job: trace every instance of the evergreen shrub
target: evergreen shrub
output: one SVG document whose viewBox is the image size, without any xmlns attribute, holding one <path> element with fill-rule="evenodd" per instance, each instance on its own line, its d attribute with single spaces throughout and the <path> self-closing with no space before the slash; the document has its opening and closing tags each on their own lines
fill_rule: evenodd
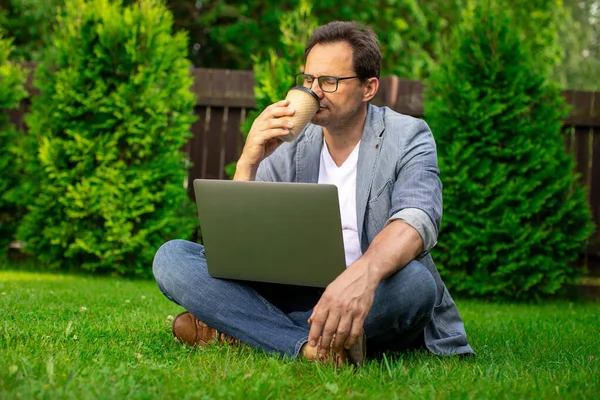
<svg viewBox="0 0 600 400">
<path fill-rule="evenodd" d="M 58 22 L 50 49 L 44 56 L 36 74 L 36 83 L 42 94 L 34 99 L 28 122 L 31 135 L 36 138 L 35 158 L 28 165 L 32 177 L 39 185 L 36 197 L 19 230 L 19 237 L 26 243 L 26 251 L 36 256 L 44 265 L 65 270 L 83 270 L 132 276 L 150 276 L 152 259 L 158 247 L 171 238 L 190 238 L 198 221 L 193 206 L 185 193 L 186 157 L 181 148 L 189 140 L 195 99 L 190 90 L 192 80 L 186 55 L 187 38 L 184 33 L 173 34 L 173 17 L 162 2 L 157 0 L 140 0 L 125 8 L 120 1 L 98 0 L 68 0 Z"/>
<path fill-rule="evenodd" d="M 584 189 L 578 184 L 572 156 L 566 152 L 562 123 L 568 112 L 559 88 L 549 80 L 549 66 L 542 63 L 524 46 L 514 23 L 502 8 L 479 6 L 471 10 L 454 32 L 449 50 L 427 84 L 425 114 L 435 136 L 444 191 L 444 214 L 438 245 L 433 251 L 436 262 L 449 287 L 454 291 L 472 295 L 514 299 L 535 298 L 558 293 L 566 283 L 574 281 L 584 271 L 578 260 L 593 229 Z"/>
<path fill-rule="evenodd" d="M 19 200 L 20 170 L 21 165 L 17 157 L 19 146 L 19 134 L 15 128 L 10 122 L 8 111 L 17 109 L 21 100 L 27 96 L 24 85 L 26 76 L 20 66 L 9 61 L 12 51 L 12 41 L 4 37 L 0 34 L 0 260 L 6 257 L 9 246 L 14 239 L 17 225 L 23 213 L 23 209 Z"/>
</svg>

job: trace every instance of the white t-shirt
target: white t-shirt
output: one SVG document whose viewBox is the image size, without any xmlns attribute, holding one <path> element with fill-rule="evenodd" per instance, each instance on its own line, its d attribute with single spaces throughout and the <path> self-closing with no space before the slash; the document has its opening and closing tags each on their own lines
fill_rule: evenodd
<svg viewBox="0 0 600 400">
<path fill-rule="evenodd" d="M 362 255 L 357 226 L 356 201 L 356 177 L 358 156 L 360 141 L 355 147 L 348 157 L 339 168 L 333 160 L 324 141 L 321 154 L 318 183 L 334 184 L 338 190 L 345 253 L 346 265 L 349 266 Z"/>
</svg>

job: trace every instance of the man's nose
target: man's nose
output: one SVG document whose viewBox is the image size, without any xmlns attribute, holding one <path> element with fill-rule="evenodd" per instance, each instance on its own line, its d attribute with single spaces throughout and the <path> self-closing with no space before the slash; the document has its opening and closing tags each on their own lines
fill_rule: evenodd
<svg viewBox="0 0 600 400">
<path fill-rule="evenodd" d="M 312 89 L 314 93 L 315 92 L 320 99 L 324 98 L 324 93 L 321 88 L 319 84 L 317 79 L 315 79 L 312 84 L 311 87 L 311 91 Z"/>
</svg>

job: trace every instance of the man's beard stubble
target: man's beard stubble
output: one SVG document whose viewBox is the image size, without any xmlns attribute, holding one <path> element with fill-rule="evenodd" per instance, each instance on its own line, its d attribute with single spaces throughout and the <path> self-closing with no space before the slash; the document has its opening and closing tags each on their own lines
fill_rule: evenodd
<svg viewBox="0 0 600 400">
<path fill-rule="evenodd" d="M 332 110 L 327 107 L 324 112 L 330 115 L 323 115 L 321 110 L 311 119 L 311 123 L 321 126 L 328 129 L 329 131 L 333 130 L 333 133 L 342 134 L 360 110 L 360 108 L 363 104 L 362 103 L 358 105 L 340 115 L 332 115 Z"/>
</svg>

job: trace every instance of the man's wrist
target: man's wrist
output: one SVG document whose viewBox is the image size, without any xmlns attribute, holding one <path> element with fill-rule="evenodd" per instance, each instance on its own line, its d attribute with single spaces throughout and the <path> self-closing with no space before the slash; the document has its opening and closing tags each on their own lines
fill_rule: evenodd
<svg viewBox="0 0 600 400">
<path fill-rule="evenodd" d="M 381 270 L 381 265 L 371 258 L 370 254 L 363 254 L 355 263 L 357 267 L 362 268 L 365 272 L 368 279 L 369 286 L 370 286 L 376 289 L 379 285 L 385 278 L 385 273 Z"/>
<path fill-rule="evenodd" d="M 254 165 L 250 164 L 242 155 L 238 161 L 236 167 L 236 171 L 233 180 L 238 180 L 255 181 L 256 175 L 258 168 L 258 164 Z"/>
<path fill-rule="evenodd" d="M 388 269 L 383 267 L 383 263 L 379 260 L 371 259 L 370 255 L 367 255 L 368 259 L 366 261 L 366 268 L 368 268 L 369 276 L 372 277 L 372 282 L 377 286 L 386 278 L 389 273 Z"/>
</svg>

